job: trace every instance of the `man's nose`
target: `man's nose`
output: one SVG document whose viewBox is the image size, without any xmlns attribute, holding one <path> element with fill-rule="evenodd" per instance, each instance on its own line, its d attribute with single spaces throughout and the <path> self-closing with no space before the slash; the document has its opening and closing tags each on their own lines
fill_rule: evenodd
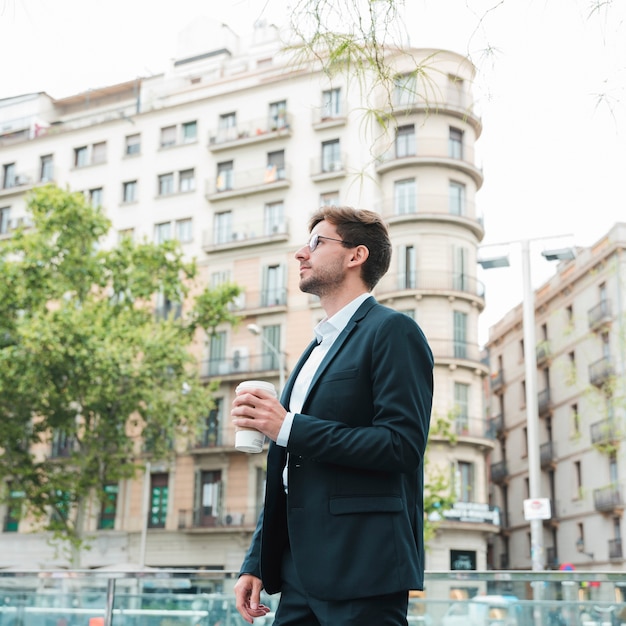
<svg viewBox="0 0 626 626">
<path fill-rule="evenodd" d="M 299 249 L 295 252 L 295 258 L 297 259 L 306 258 L 309 254 L 310 256 L 310 252 L 308 244 L 305 244 Z"/>
</svg>

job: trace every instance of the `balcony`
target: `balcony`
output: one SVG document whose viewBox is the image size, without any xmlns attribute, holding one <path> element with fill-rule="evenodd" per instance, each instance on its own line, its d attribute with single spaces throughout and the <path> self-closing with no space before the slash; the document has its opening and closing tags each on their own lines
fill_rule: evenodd
<svg viewBox="0 0 626 626">
<path fill-rule="evenodd" d="M 471 367 L 477 374 L 486 375 L 488 371 L 487 367 L 481 360 L 481 350 L 478 344 L 471 343 L 446 339 L 429 338 L 429 343 L 434 356 L 436 365 L 447 365 L 452 371 L 460 366 L 465 367 Z"/>
<path fill-rule="evenodd" d="M 622 437 L 622 430 L 618 421 L 612 418 L 607 418 L 594 423 L 590 427 L 591 444 L 598 446 L 608 445 L 617 446 Z"/>
<path fill-rule="evenodd" d="M 200 365 L 200 376 L 204 378 L 218 378 L 222 380 L 240 380 L 245 378 L 252 374 L 258 375 L 259 373 L 263 373 L 268 376 L 277 375 L 279 368 L 276 356 L 272 354 L 249 355 L 243 353 L 229 358 L 220 358 L 203 360 Z"/>
<path fill-rule="evenodd" d="M 289 166 L 279 167 L 270 165 L 265 167 L 248 170 L 229 170 L 218 174 L 214 181 L 207 181 L 205 195 L 210 202 L 216 202 L 242 196 L 287 188 L 290 186 L 290 170 Z"/>
<path fill-rule="evenodd" d="M 254 509 L 249 509 L 241 511 L 219 510 L 213 512 L 213 507 L 197 507 L 193 509 L 179 509 L 178 514 L 178 530 L 199 531 L 210 529 L 222 530 L 232 528 L 245 529 L 255 528 L 258 516 L 258 510 Z"/>
<path fill-rule="evenodd" d="M 248 220 L 238 219 L 234 223 L 216 224 L 212 230 L 203 232 L 202 248 L 208 254 L 215 253 L 236 248 L 242 248 L 278 242 L 289 241 L 289 225 L 287 220 L 272 222 L 265 220 Z"/>
<path fill-rule="evenodd" d="M 608 541 L 608 549 L 609 559 L 614 560 L 623 560 L 622 539 L 620 538 L 615 538 Z"/>
<path fill-rule="evenodd" d="M 612 320 L 612 308 L 610 300 L 602 300 L 596 305 L 588 310 L 588 323 L 590 330 L 596 331 L 605 328 Z"/>
<path fill-rule="evenodd" d="M 457 415 L 452 421 L 450 425 L 450 432 L 458 437 L 473 439 L 485 439 L 494 440 L 494 432 L 492 427 L 490 421 L 480 417 L 471 417 L 467 415 Z M 493 449 L 493 443 L 483 441 L 480 445 L 487 445 L 489 449 Z"/>
<path fill-rule="evenodd" d="M 556 465 L 556 461 L 557 457 L 556 452 L 556 442 L 552 441 L 544 442 L 540 447 L 540 464 L 542 469 L 553 469 Z"/>
<path fill-rule="evenodd" d="M 339 107 L 339 110 L 332 110 L 328 107 L 317 107 L 312 110 L 312 126 L 316 131 L 339 126 L 344 126 L 347 122 L 347 114 L 350 109 L 348 103 L 342 100 Z"/>
<path fill-rule="evenodd" d="M 381 301 L 408 295 L 413 297 L 421 295 L 438 295 L 452 298 L 463 297 L 470 300 L 482 309 L 484 308 L 484 285 L 473 276 L 451 272 L 445 272 L 433 270 L 421 270 L 402 273 L 388 273 L 381 280 L 375 290 L 376 297 Z"/>
<path fill-rule="evenodd" d="M 399 199 L 394 196 L 384 198 L 380 203 L 376 203 L 374 208 L 379 211 L 392 230 L 395 225 L 404 225 L 416 222 L 435 222 L 445 224 L 459 224 L 468 228 L 478 239 L 482 239 L 484 235 L 484 223 L 482 217 L 476 215 L 475 203 L 465 199 L 461 201 L 446 194 L 424 194 L 419 191 L 411 197 Z"/>
<path fill-rule="evenodd" d="M 614 514 L 623 512 L 624 506 L 623 492 L 621 484 L 613 483 L 598 489 L 594 489 L 593 494 L 595 510 L 604 513 Z"/>
<path fill-rule="evenodd" d="M 493 437 L 502 438 L 506 433 L 504 420 L 504 416 L 501 414 L 494 416 L 489 419 L 489 429 Z"/>
<path fill-rule="evenodd" d="M 311 181 L 318 182 L 345 177 L 347 174 L 347 156 L 344 154 L 333 159 L 325 158 L 314 158 L 311 162 Z"/>
<path fill-rule="evenodd" d="M 540 367 L 550 362 L 551 358 L 551 350 L 549 341 L 546 340 L 539 343 L 536 347 L 536 357 L 537 365 Z"/>
<path fill-rule="evenodd" d="M 540 417 L 544 417 L 550 415 L 553 407 L 550 388 L 546 388 L 538 393 L 537 399 L 538 403 L 538 412 Z"/>
<path fill-rule="evenodd" d="M 614 376 L 614 367 L 610 358 L 605 356 L 589 365 L 589 380 L 591 384 L 598 387 L 602 387 L 607 382 Z"/>
<path fill-rule="evenodd" d="M 228 149 L 263 142 L 274 139 L 291 136 L 291 117 L 288 113 L 278 118 L 265 118 L 246 121 L 231 127 L 214 129 L 209 132 L 208 148 L 213 153 Z"/>
<path fill-rule="evenodd" d="M 475 165 L 475 157 L 473 147 L 464 146 L 459 157 L 450 155 L 448 139 L 439 137 L 423 137 L 418 134 L 415 139 L 415 146 L 414 150 L 405 149 L 399 152 L 396 145 L 392 148 L 377 158 L 376 170 L 379 175 L 402 168 L 426 165 L 432 165 L 449 168 L 455 171 L 460 171 L 472 178 L 477 188 L 481 187 L 483 180 L 483 174 L 481 169 Z"/>
<path fill-rule="evenodd" d="M 556 500 L 550 498 L 550 517 L 546 519 L 542 520 L 545 527 L 558 528 L 559 524 L 558 511 L 557 506 L 558 504 Z"/>
<path fill-rule="evenodd" d="M 501 485 L 507 483 L 509 477 L 509 473 L 506 461 L 502 461 L 495 463 L 491 464 L 490 472 L 491 476 L 491 482 Z"/>
<path fill-rule="evenodd" d="M 501 369 L 496 372 L 491 373 L 490 380 L 490 385 L 492 393 L 497 393 L 501 392 L 504 386 L 505 382 L 504 371 Z"/>
</svg>

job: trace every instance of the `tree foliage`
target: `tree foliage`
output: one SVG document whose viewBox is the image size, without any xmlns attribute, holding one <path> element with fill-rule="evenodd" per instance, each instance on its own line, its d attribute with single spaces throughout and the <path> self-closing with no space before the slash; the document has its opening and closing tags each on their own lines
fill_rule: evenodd
<svg viewBox="0 0 626 626">
<path fill-rule="evenodd" d="M 218 324 L 237 322 L 228 307 L 240 290 L 234 285 L 202 291 L 190 305 L 188 296 L 196 278 L 196 265 L 185 261 L 176 243 L 135 243 L 125 238 L 115 249 L 98 248 L 111 225 L 100 209 L 88 205 L 82 195 L 51 186 L 35 189 L 28 202 L 35 228 L 19 230 L 0 246 L 0 401 L 0 477 L 11 485 L 10 492 L 21 496 L 21 514 L 36 529 L 52 531 L 54 537 L 68 539 L 75 549 L 83 543 L 82 522 L 88 502 L 102 500 L 105 486 L 135 475 L 138 454 L 162 459 L 172 452 L 171 443 L 179 435 L 192 436 L 212 407 L 211 389 L 201 383 L 189 347 L 198 329 L 211 333 Z M 156 298 L 173 304 L 170 315 L 154 315 Z"/>
</svg>

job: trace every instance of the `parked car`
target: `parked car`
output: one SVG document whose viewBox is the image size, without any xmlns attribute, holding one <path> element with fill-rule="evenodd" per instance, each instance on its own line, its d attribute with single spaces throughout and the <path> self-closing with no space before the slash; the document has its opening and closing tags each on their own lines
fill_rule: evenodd
<svg viewBox="0 0 626 626">
<path fill-rule="evenodd" d="M 441 620 L 441 626 L 519 626 L 521 612 L 518 598 L 514 596 L 494 595 L 475 596 L 465 601 L 456 601 L 451 604 Z"/>
</svg>

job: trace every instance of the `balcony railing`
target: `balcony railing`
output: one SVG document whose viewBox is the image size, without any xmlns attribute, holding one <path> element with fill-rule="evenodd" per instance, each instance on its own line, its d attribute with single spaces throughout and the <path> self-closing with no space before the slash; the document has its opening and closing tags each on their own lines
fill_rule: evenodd
<svg viewBox="0 0 626 626">
<path fill-rule="evenodd" d="M 551 393 L 550 388 L 546 388 L 539 392 L 537 397 L 538 403 L 538 411 L 540 416 L 544 416 L 549 414 L 552 408 L 552 404 Z"/>
<path fill-rule="evenodd" d="M 485 365 L 481 363 L 481 350 L 478 344 L 457 341 L 446 339 L 429 338 L 429 343 L 433 353 L 436 362 L 444 360 L 465 361 L 471 362 L 477 366 L 486 369 Z"/>
<path fill-rule="evenodd" d="M 291 136 L 291 116 L 286 113 L 275 118 L 269 116 L 265 118 L 244 121 L 231 127 L 214 129 L 209 132 L 209 150 L 214 151 L 222 149 L 272 139 L 277 136 Z"/>
<path fill-rule="evenodd" d="M 620 484 L 613 483 L 611 484 L 593 491 L 594 502 L 594 506 L 597 511 L 607 513 L 611 513 L 623 510 L 624 506 L 623 490 Z"/>
<path fill-rule="evenodd" d="M 505 432 L 505 428 L 504 417 L 501 413 L 497 415 L 489 418 L 489 423 L 490 431 L 493 437 L 501 437 Z"/>
<path fill-rule="evenodd" d="M 264 353 L 266 354 L 254 355 L 242 354 L 228 358 L 221 358 L 202 360 L 200 368 L 200 376 L 205 377 L 244 376 L 247 374 L 253 373 L 277 371 L 279 369 L 278 358 L 272 353 Z"/>
<path fill-rule="evenodd" d="M 213 202 L 224 199 L 230 199 L 234 197 L 286 187 L 290 186 L 290 166 L 277 166 L 269 165 L 265 167 L 247 170 L 241 169 L 224 172 L 217 175 L 215 179 L 206 182 L 206 196 L 208 200 Z"/>
<path fill-rule="evenodd" d="M 471 275 L 456 273 L 424 270 L 401 273 L 391 273 L 384 276 L 376 288 L 376 296 L 388 296 L 403 291 L 423 291 L 433 293 L 450 293 L 457 292 L 469 294 L 480 299 L 484 298 L 485 293 L 484 284 Z"/>
<path fill-rule="evenodd" d="M 500 484 L 505 483 L 509 476 L 509 473 L 506 461 L 502 461 L 491 464 L 491 481 L 496 484 Z"/>
<path fill-rule="evenodd" d="M 614 367 L 611 361 L 610 357 L 604 357 L 589 365 L 589 380 L 592 385 L 600 387 L 608 381 L 614 374 Z"/>
<path fill-rule="evenodd" d="M 505 372 L 501 369 L 496 372 L 491 372 L 490 382 L 491 390 L 495 393 L 503 388 L 505 380 L 504 373 Z"/>
<path fill-rule="evenodd" d="M 550 359 L 551 353 L 550 343 L 546 340 L 539 343 L 536 347 L 536 361 L 539 366 L 545 363 Z"/>
<path fill-rule="evenodd" d="M 610 300 L 602 300 L 595 306 L 588 310 L 588 322 L 590 330 L 594 330 L 605 325 L 611 321 L 612 317 L 612 308 Z"/>
<path fill-rule="evenodd" d="M 556 461 L 557 456 L 556 453 L 556 442 L 551 441 L 541 444 L 540 449 L 540 463 L 542 468 L 547 468 L 553 466 Z"/>
<path fill-rule="evenodd" d="M 612 418 L 607 418 L 594 423 L 590 427 L 591 442 L 595 445 L 599 445 L 612 443 L 616 443 L 621 439 L 623 435 L 618 422 Z"/>
<path fill-rule="evenodd" d="M 255 528 L 258 519 L 259 509 L 253 508 L 245 508 L 242 510 L 223 510 L 219 508 L 213 511 L 213 507 L 204 507 L 200 506 L 193 509 L 180 509 L 178 512 L 178 530 L 194 530 L 220 528 Z"/>
<path fill-rule="evenodd" d="M 616 538 L 608 540 L 608 551 L 610 559 L 619 559 L 619 560 L 623 559 L 622 542 L 622 538 Z"/>
</svg>

